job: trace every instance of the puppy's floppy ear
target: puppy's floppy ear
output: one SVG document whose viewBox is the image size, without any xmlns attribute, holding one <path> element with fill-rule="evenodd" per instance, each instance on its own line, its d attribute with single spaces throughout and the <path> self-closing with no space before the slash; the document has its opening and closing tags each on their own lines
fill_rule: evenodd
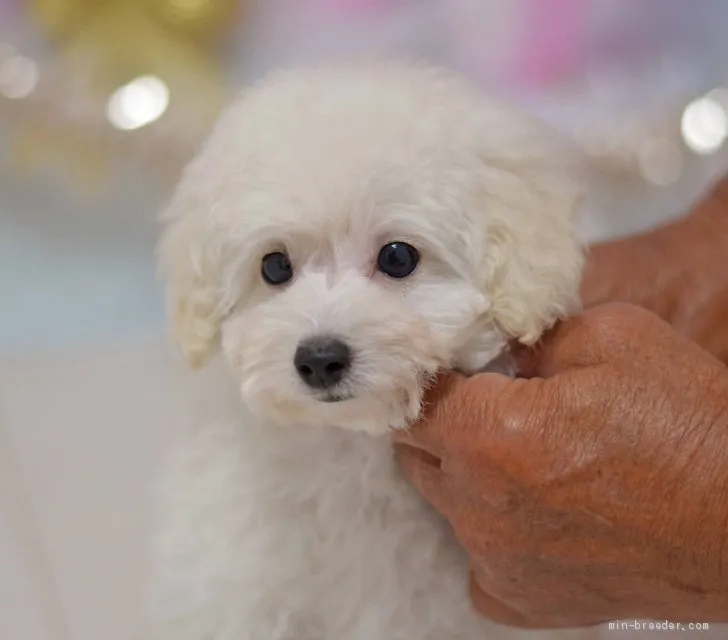
<svg viewBox="0 0 728 640">
<path fill-rule="evenodd" d="M 201 368 L 217 350 L 219 338 L 220 325 L 223 315 L 220 291 L 220 273 L 210 255 L 211 248 L 206 246 L 206 239 L 209 235 L 202 223 L 202 216 L 180 210 L 181 203 L 174 199 L 164 217 L 170 218 L 158 247 L 159 272 L 167 285 L 167 303 L 172 335 L 192 368 Z"/>
<path fill-rule="evenodd" d="M 174 194 L 162 217 L 164 229 L 158 248 L 158 270 L 167 287 L 168 309 L 172 334 L 192 368 L 201 368 L 219 349 L 221 323 L 230 313 L 240 296 L 242 287 L 238 274 L 242 263 L 234 264 L 232 258 L 240 255 L 233 243 L 227 206 L 233 206 L 237 198 L 230 193 L 236 188 L 234 176 L 238 179 L 241 172 L 241 151 L 245 119 L 243 108 L 246 90 L 222 113 L 203 147 L 186 168 Z"/>
<path fill-rule="evenodd" d="M 486 241 L 484 261 L 485 285 L 492 301 L 492 319 L 504 334 L 525 344 L 534 344 L 544 331 L 558 320 L 580 309 L 579 288 L 584 260 L 584 253 L 575 229 L 575 215 L 584 198 L 585 190 L 584 176 L 579 166 L 579 156 L 574 150 L 547 137 L 541 137 L 537 128 L 525 148 L 511 147 L 512 157 L 486 161 L 485 197 Z"/>
<path fill-rule="evenodd" d="M 189 364 L 194 368 L 203 367 L 219 348 L 221 322 L 230 312 L 239 294 L 234 278 L 225 271 L 227 251 L 225 240 L 230 234 L 218 229 L 219 197 L 221 190 L 217 173 L 209 171 L 212 164 L 204 151 L 188 167 L 162 218 L 165 227 L 157 249 L 159 274 L 167 286 L 167 302 L 172 334 Z"/>
</svg>

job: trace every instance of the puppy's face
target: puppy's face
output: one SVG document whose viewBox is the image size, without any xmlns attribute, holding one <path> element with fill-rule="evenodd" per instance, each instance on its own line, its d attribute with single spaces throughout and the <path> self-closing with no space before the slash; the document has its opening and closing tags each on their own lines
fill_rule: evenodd
<svg viewBox="0 0 728 640">
<path fill-rule="evenodd" d="M 266 232 L 255 244 L 244 249 L 250 285 L 221 328 L 223 349 L 240 377 L 243 395 L 250 405 L 281 420 L 377 429 L 400 425 L 417 414 L 423 385 L 438 368 L 448 366 L 479 328 L 478 358 L 483 364 L 499 353 L 505 343 L 503 334 L 482 322 L 490 304 L 470 273 L 465 243 L 444 222 L 444 211 L 426 199 L 419 184 L 405 182 L 397 186 L 397 198 L 374 197 L 381 186 L 371 180 L 364 194 L 329 206 L 322 215 L 315 212 L 316 197 L 301 199 L 302 207 L 291 220 L 285 213 L 293 203 L 267 208 Z M 463 229 L 463 220 L 454 215 L 450 223 Z"/>
<path fill-rule="evenodd" d="M 188 170 L 168 212 L 171 219 L 161 246 L 162 267 L 169 280 L 173 323 L 177 337 L 192 364 L 200 364 L 220 344 L 252 409 L 272 419 L 295 424 L 326 424 L 376 432 L 405 425 L 419 412 L 422 390 L 438 368 L 481 369 L 501 354 L 511 339 L 532 343 L 555 319 L 575 309 L 582 257 L 572 230 L 571 217 L 577 197 L 562 161 L 541 125 L 487 100 L 456 79 L 431 70 L 401 65 L 281 73 L 247 94 L 223 116 L 206 149 Z"/>
</svg>

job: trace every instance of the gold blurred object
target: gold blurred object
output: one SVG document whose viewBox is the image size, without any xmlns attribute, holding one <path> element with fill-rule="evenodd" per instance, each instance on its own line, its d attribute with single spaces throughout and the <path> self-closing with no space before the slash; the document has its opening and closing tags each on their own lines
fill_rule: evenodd
<svg viewBox="0 0 728 640">
<path fill-rule="evenodd" d="M 96 184 L 104 168 L 123 160 L 148 167 L 165 178 L 176 174 L 211 126 L 227 96 L 228 88 L 216 47 L 246 3 L 235 0 L 30 0 L 30 13 L 58 51 L 50 60 L 38 62 L 39 81 L 22 95 L 0 97 L 0 110 L 10 114 L 16 136 L 16 167 L 28 170 L 40 165 L 61 163 Z"/>
<path fill-rule="evenodd" d="M 90 15 L 104 3 L 96 0 L 34 0 L 29 3 L 31 12 L 38 23 L 51 37 L 57 39 L 73 37 L 83 26 L 88 20 Z"/>
<path fill-rule="evenodd" d="M 226 24 L 233 20 L 240 6 L 240 2 L 227 0 L 153 0 L 148 3 L 151 9 L 159 18 L 161 22 L 175 29 L 184 30 L 192 37 L 200 39 L 207 39 L 214 38 Z"/>
<path fill-rule="evenodd" d="M 236 16 L 245 3 L 237 0 L 32 0 L 30 4 L 32 13 L 42 28 L 55 39 L 71 37 L 92 20 L 96 14 L 107 12 L 113 13 L 119 9 L 129 10 L 187 37 L 202 40 L 216 38 Z"/>
</svg>

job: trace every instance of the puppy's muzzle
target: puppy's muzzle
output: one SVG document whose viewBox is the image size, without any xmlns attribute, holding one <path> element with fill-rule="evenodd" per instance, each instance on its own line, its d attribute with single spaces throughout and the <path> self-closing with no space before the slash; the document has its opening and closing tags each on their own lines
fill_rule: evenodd
<svg viewBox="0 0 728 640">
<path fill-rule="evenodd" d="M 329 391 L 344 379 L 351 367 L 352 356 L 349 346 L 339 339 L 328 336 L 320 336 L 307 339 L 298 345 L 294 358 L 294 365 L 300 378 L 309 388 L 319 391 Z"/>
</svg>

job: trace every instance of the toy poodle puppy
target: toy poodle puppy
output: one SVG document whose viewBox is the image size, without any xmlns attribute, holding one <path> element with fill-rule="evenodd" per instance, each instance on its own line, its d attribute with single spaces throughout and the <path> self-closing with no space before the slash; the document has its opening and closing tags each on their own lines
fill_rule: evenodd
<svg viewBox="0 0 728 640">
<path fill-rule="evenodd" d="M 172 331 L 189 363 L 199 368 L 220 350 L 239 405 L 183 434 L 166 473 L 163 528 L 154 555 L 154 583 L 148 640 L 500 640 L 527 633 L 495 626 L 475 613 L 467 595 L 468 562 L 445 522 L 403 481 L 393 460 L 388 431 L 404 428 L 419 415 L 423 391 L 437 370 L 453 368 L 472 373 L 501 362 L 510 342 L 533 344 L 557 319 L 576 310 L 583 255 L 572 224 L 581 197 L 570 151 L 542 124 L 487 96 L 450 72 L 391 60 L 276 73 L 247 91 L 223 114 L 208 143 L 187 170 L 171 202 L 159 251 L 161 271 L 168 285 Z M 229 407 L 221 378 L 209 403 Z M 536 632 L 538 638 L 564 637 L 564 632 Z"/>
</svg>

